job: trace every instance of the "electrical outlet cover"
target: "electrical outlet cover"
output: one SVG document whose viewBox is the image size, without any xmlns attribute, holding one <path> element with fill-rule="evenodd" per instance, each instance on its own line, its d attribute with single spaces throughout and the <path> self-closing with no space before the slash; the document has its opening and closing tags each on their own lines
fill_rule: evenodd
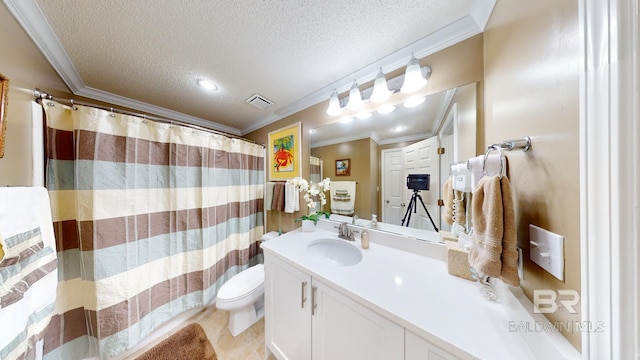
<svg viewBox="0 0 640 360">
<path fill-rule="evenodd" d="M 530 224 L 529 227 L 530 239 L 530 259 L 557 278 L 562 281 L 564 280 L 564 237 L 534 225 Z"/>
</svg>

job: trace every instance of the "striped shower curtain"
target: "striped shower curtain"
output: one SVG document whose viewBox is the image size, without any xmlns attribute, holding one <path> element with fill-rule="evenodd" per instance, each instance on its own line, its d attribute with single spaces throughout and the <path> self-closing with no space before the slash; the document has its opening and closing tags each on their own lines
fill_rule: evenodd
<svg viewBox="0 0 640 360">
<path fill-rule="evenodd" d="M 80 359 L 92 356 L 109 359 L 130 349 L 163 323 L 186 310 L 210 303 L 225 280 L 249 266 L 262 261 L 259 244 L 263 231 L 264 153 L 262 146 L 185 127 L 161 123 L 84 106 L 69 107 L 56 102 L 44 100 L 47 126 L 47 186 L 51 199 L 60 270 L 56 313 L 45 335 L 45 359 Z"/>
</svg>

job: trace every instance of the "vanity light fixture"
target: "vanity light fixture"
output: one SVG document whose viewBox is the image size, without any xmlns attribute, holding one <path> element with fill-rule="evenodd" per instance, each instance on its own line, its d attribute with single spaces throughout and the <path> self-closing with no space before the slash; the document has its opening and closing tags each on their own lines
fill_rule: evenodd
<svg viewBox="0 0 640 360">
<path fill-rule="evenodd" d="M 333 116 L 337 116 L 341 114 L 342 114 L 342 109 L 340 105 L 340 99 L 339 101 L 338 96 L 337 89 L 336 91 L 335 88 L 330 97 L 330 101 L 328 109 L 326 111 L 328 115 Z"/>
<path fill-rule="evenodd" d="M 218 87 L 212 82 L 208 80 L 204 79 L 199 79 L 198 81 L 197 79 L 197 84 L 204 89 L 210 91 L 214 91 L 218 89 Z"/>
<path fill-rule="evenodd" d="M 357 114 L 357 118 L 361 120 L 364 120 L 369 118 L 373 115 L 369 112 L 361 112 Z"/>
<path fill-rule="evenodd" d="M 349 93 L 349 99 L 347 104 L 347 108 L 350 110 L 357 110 L 361 108 L 362 108 L 363 104 L 364 104 L 362 100 L 361 93 L 358 87 L 357 81 L 355 79 Z"/>
<path fill-rule="evenodd" d="M 376 77 L 374 84 L 373 92 L 370 98 L 372 102 L 377 103 L 383 102 L 387 100 L 391 96 L 392 92 L 388 88 L 386 79 L 381 67 L 377 76 Z"/>
<path fill-rule="evenodd" d="M 377 110 L 381 114 L 387 114 L 392 112 L 396 110 L 396 106 L 392 105 L 388 105 L 383 107 Z"/>
<path fill-rule="evenodd" d="M 373 86 L 365 89 L 361 92 L 358 86 L 357 80 L 354 80 L 349 91 L 349 96 L 340 100 L 338 92 L 335 88 L 330 96 L 329 106 L 326 111 L 328 115 L 333 116 L 341 115 L 344 107 L 351 111 L 355 112 L 364 106 L 365 101 L 375 103 L 384 103 L 393 94 L 400 91 L 404 93 L 408 93 L 416 91 L 423 87 L 427 82 L 432 72 L 430 67 L 426 66 L 421 67 L 419 61 L 412 52 L 411 58 L 406 68 L 405 73 L 397 76 L 387 81 L 385 75 L 380 67 Z M 390 84 L 393 88 L 389 89 Z M 381 113 L 385 113 L 382 109 Z"/>
<path fill-rule="evenodd" d="M 403 104 L 404 107 L 409 108 L 415 107 L 423 103 L 426 99 L 426 97 L 424 96 L 422 97 L 415 97 L 408 100 Z"/>
<path fill-rule="evenodd" d="M 410 93 L 418 90 L 423 87 L 427 83 L 427 79 L 423 76 L 419 61 L 415 57 L 412 52 L 412 56 L 406 68 L 404 82 L 401 88 L 401 92 L 406 93 Z M 430 68 L 429 71 L 430 74 Z"/>
</svg>

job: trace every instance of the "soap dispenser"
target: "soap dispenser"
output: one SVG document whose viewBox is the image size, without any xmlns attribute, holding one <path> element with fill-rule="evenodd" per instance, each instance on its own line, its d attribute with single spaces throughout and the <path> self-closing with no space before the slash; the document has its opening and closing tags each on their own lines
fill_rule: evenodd
<svg viewBox="0 0 640 360">
<path fill-rule="evenodd" d="M 369 233 L 366 229 L 362 229 L 360 238 L 361 240 L 361 247 L 364 249 L 368 249 L 369 247 Z"/>
</svg>

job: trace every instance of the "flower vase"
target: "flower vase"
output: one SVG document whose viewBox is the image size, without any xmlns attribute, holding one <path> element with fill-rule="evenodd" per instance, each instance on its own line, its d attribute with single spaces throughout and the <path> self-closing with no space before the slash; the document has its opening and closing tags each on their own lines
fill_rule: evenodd
<svg viewBox="0 0 640 360">
<path fill-rule="evenodd" d="M 301 231 L 304 232 L 311 232 L 315 231 L 315 224 L 313 220 L 303 220 L 301 221 L 302 225 Z"/>
</svg>

